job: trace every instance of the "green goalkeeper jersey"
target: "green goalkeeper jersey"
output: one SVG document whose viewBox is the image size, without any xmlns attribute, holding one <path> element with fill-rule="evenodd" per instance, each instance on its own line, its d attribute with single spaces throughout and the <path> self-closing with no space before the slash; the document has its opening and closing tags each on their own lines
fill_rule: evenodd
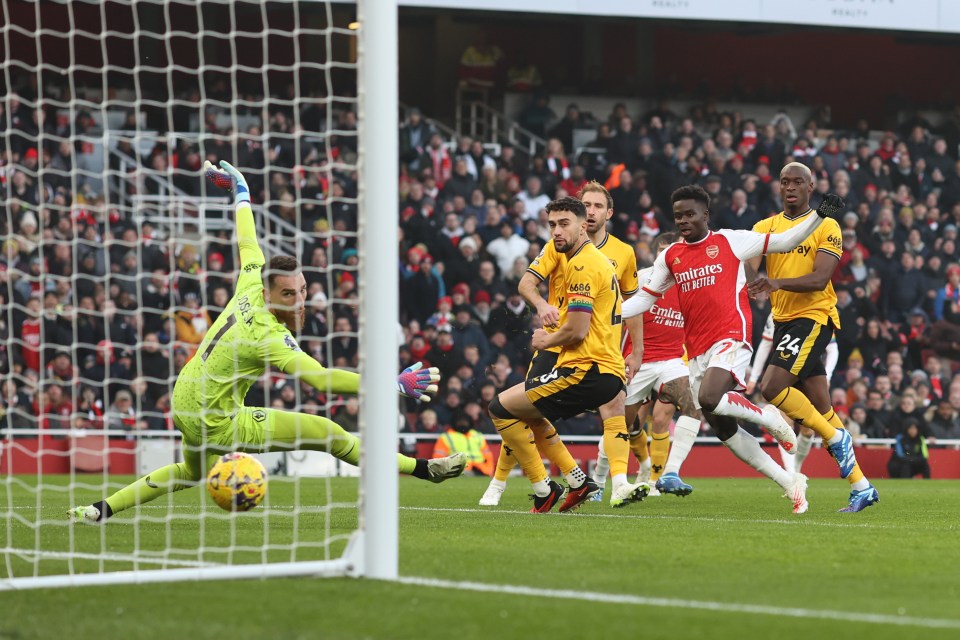
<svg viewBox="0 0 960 640">
<path fill-rule="evenodd" d="M 294 336 L 267 308 L 264 298 L 262 275 L 264 257 L 257 241 L 252 212 L 247 202 L 237 206 L 236 218 L 241 264 L 235 294 L 204 338 L 193 357 L 185 366 L 176 380 L 173 393 L 173 411 L 178 428 L 198 434 L 216 432 L 229 427 L 231 419 L 243 405 L 243 401 L 249 389 L 270 365 L 286 373 L 299 377 L 321 391 L 340 393 L 356 393 L 358 389 L 358 375 L 350 372 L 326 369 L 310 356 L 302 352 Z"/>
</svg>

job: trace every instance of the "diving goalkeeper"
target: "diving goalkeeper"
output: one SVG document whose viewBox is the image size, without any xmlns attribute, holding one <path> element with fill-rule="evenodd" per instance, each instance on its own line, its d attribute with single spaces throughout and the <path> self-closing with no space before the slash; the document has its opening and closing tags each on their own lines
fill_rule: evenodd
<svg viewBox="0 0 960 640">
<path fill-rule="evenodd" d="M 99 522 L 129 508 L 195 485 L 219 456 L 231 451 L 258 452 L 304 449 L 328 452 L 339 459 L 357 466 L 360 455 L 360 441 L 328 418 L 267 408 L 243 406 L 243 400 L 254 381 L 271 365 L 325 393 L 358 393 L 359 376 L 352 372 L 325 368 L 300 349 L 294 335 L 303 325 L 306 282 L 297 259 L 287 256 L 273 256 L 263 277 L 264 256 L 258 244 L 248 187 L 241 173 L 224 160 L 219 169 L 209 162 L 205 163 L 206 176 L 217 186 L 234 191 L 241 268 L 234 296 L 175 381 L 172 398 L 174 425 L 183 435 L 183 462 L 161 467 L 96 504 L 72 508 L 69 513 L 74 521 Z M 433 460 L 415 459 L 398 454 L 399 472 L 437 483 L 462 474 L 466 460 L 463 453 Z M 437 390 L 439 371 L 414 364 L 398 376 L 397 390 L 403 395 L 428 401 Z"/>
</svg>

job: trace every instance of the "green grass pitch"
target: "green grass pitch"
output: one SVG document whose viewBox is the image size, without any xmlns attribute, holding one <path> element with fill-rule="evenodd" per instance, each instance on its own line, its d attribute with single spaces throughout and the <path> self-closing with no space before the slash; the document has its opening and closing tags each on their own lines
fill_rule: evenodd
<svg viewBox="0 0 960 640">
<path fill-rule="evenodd" d="M 860 514 L 835 513 L 846 502 L 847 484 L 839 480 L 813 480 L 809 488 L 810 512 L 797 518 L 772 482 L 760 479 L 691 479 L 697 491 L 685 500 L 666 495 L 618 510 L 593 502 L 572 514 L 529 515 L 528 483 L 513 477 L 499 508 L 476 506 L 487 479 L 462 477 L 439 486 L 401 477 L 400 572 L 409 581 L 398 584 L 359 579 L 272 579 L 0 592 L 0 639 L 53 638 L 414 638 L 666 638 L 799 638 L 960 638 L 960 481 L 880 481 L 881 503 Z M 73 548 L 72 568 L 81 572 L 130 568 L 130 553 L 139 547 L 144 569 L 158 568 L 164 548 L 171 565 L 338 557 L 356 521 L 356 479 L 286 481 L 276 477 L 269 490 L 270 509 L 232 516 L 218 510 L 199 489 L 179 493 L 172 501 L 126 513 L 102 527 L 63 527 L 63 513 L 71 501 L 100 495 L 92 489 L 65 492 L 66 480 L 49 479 L 40 500 L 24 478 L 8 478 L 3 489 L 16 506 L 0 520 L 0 547 L 44 551 L 42 557 L 7 553 L 0 557 L 0 577 L 64 571 L 69 564 L 56 553 Z M 38 502 L 43 525 L 38 529 L 23 523 L 36 521 Z M 221 552 L 232 541 L 233 554 Z"/>
</svg>

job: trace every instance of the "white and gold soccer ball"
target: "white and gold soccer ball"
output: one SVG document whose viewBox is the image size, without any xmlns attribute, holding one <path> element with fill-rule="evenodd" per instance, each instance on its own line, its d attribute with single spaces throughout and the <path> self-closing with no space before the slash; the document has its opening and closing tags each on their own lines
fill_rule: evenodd
<svg viewBox="0 0 960 640">
<path fill-rule="evenodd" d="M 222 456 L 211 468 L 207 478 L 207 489 L 216 504 L 227 511 L 247 511 L 259 505 L 266 494 L 268 481 L 266 469 L 260 461 L 252 456 L 244 453 L 234 452 Z"/>
</svg>

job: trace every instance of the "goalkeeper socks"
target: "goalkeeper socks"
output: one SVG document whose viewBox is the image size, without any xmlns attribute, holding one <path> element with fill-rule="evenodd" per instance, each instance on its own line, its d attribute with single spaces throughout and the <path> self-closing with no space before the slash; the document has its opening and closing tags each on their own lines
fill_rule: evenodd
<svg viewBox="0 0 960 640">
<path fill-rule="evenodd" d="M 650 478 L 651 482 L 655 482 L 663 473 L 670 449 L 670 437 L 669 432 L 651 434 L 650 454 L 651 466 L 651 474 Z"/>
<path fill-rule="evenodd" d="M 629 437 L 627 432 L 625 419 L 623 415 L 609 417 L 603 421 L 603 440 L 604 450 L 609 460 L 611 476 L 626 475 L 628 468 L 628 459 L 630 454 Z"/>
<path fill-rule="evenodd" d="M 111 517 L 115 514 L 112 509 L 105 499 L 97 502 L 93 503 L 93 507 L 97 508 L 100 513 L 97 521 L 102 521 Z"/>
<path fill-rule="evenodd" d="M 788 387 L 778 394 L 771 403 L 792 419 L 798 427 L 804 426 L 814 430 L 826 443 L 836 435 L 836 429 L 814 407 L 807 397 L 797 389 Z"/>
<path fill-rule="evenodd" d="M 109 503 L 111 515 L 140 504 L 145 503 L 172 492 L 181 490 L 193 485 L 193 482 L 200 479 L 200 472 L 193 478 L 185 462 L 167 465 L 153 471 L 116 492 L 105 500 Z"/>
<path fill-rule="evenodd" d="M 429 478 L 428 459 L 414 459 L 408 458 L 406 459 L 414 462 L 414 468 L 409 471 L 404 471 L 404 461 L 400 459 L 400 472 L 404 473 L 423 480 L 428 480 Z M 402 458 L 406 458 L 406 456 L 400 456 L 398 453 L 398 459 Z"/>
<path fill-rule="evenodd" d="M 785 490 L 789 489 L 792 477 L 763 450 L 755 438 L 738 426 L 738 431 L 731 437 L 723 442 L 737 457 L 759 472 L 773 480 Z"/>
</svg>

